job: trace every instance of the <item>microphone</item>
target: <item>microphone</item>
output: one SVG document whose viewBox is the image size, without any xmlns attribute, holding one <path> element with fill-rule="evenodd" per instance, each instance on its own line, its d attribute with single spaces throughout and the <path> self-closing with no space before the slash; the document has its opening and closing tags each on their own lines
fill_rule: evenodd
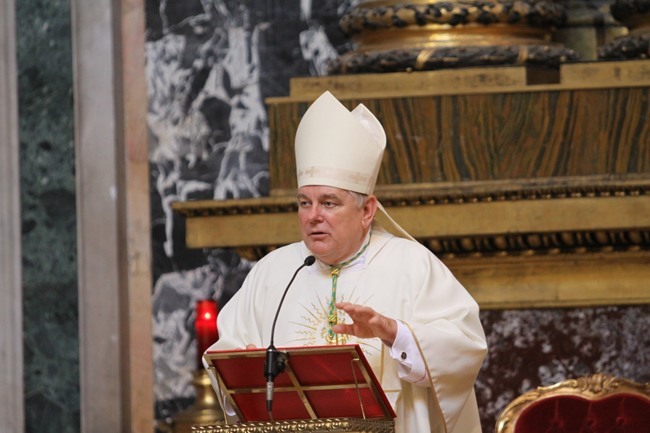
<svg viewBox="0 0 650 433">
<path fill-rule="evenodd" d="M 274 345 L 274 333 L 276 324 L 282 304 L 290 287 L 300 270 L 306 266 L 310 266 L 316 261 L 315 256 L 311 255 L 306 257 L 302 265 L 294 272 L 293 276 L 285 289 L 277 309 L 272 326 L 270 344 L 266 350 L 265 369 L 265 376 L 267 380 L 266 393 L 266 403 L 269 414 L 271 416 L 274 386 L 274 378 L 284 370 L 288 356 L 287 352 L 281 352 L 276 349 Z"/>
</svg>

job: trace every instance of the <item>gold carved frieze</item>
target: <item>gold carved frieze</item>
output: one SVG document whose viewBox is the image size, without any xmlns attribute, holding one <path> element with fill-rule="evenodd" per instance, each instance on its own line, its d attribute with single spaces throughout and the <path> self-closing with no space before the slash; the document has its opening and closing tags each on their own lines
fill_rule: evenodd
<svg viewBox="0 0 650 433">
<path fill-rule="evenodd" d="M 276 421 L 277 422 L 250 422 L 241 424 L 229 425 L 198 425 L 192 427 L 192 432 L 201 433 L 271 433 L 282 432 L 286 433 L 311 432 L 317 433 L 326 432 L 373 433 L 390 433 L 394 432 L 394 421 L 381 419 L 332 418 L 324 418 L 326 419 L 308 420 Z"/>
<path fill-rule="evenodd" d="M 470 182 L 442 185 L 406 185 L 378 188 L 377 195 L 388 212 L 410 233 L 440 257 L 489 256 L 602 252 L 647 250 L 650 246 L 650 179 L 641 178 L 622 180 L 599 177 L 483 182 Z M 186 217 L 189 230 L 187 241 L 189 247 L 222 246 L 240 248 L 250 259 L 257 259 L 266 252 L 299 239 L 296 214 L 298 208 L 294 196 L 240 200 L 181 202 L 173 204 L 175 210 Z M 234 229 L 241 224 L 250 228 L 247 234 Z M 201 230 L 191 230 L 193 226 L 208 224 Z"/>
<path fill-rule="evenodd" d="M 650 197 L 650 178 L 637 176 L 630 178 L 594 177 L 541 179 L 420 185 L 378 186 L 377 195 L 391 216 L 406 230 L 441 259 L 472 294 L 483 309 L 629 304 L 650 303 Z M 186 217 L 188 246 L 196 248 L 224 247 L 234 248 L 247 259 L 256 260 L 274 249 L 300 239 L 295 197 L 288 195 L 244 200 L 181 202 L 173 204 L 174 210 Z"/>
</svg>

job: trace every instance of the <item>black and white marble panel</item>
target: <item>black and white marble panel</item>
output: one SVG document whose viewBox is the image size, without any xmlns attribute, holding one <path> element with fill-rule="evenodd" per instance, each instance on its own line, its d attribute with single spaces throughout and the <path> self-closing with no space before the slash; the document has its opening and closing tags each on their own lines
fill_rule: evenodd
<svg viewBox="0 0 650 433">
<path fill-rule="evenodd" d="M 153 314 L 156 416 L 164 419 L 189 402 L 194 394 L 189 380 L 195 368 L 194 305 L 198 299 L 213 298 L 222 306 L 238 288 L 252 265 L 229 250 L 190 250 L 185 247 L 183 221 L 170 210 L 173 201 L 260 197 L 269 193 L 268 164 L 269 136 L 265 97 L 288 95 L 289 77 L 323 74 L 329 61 L 348 44 L 337 28 L 338 18 L 351 3 L 344 1 L 295 1 L 152 0 L 147 2 L 147 35 L 146 52 L 149 95 L 148 126 L 150 133 L 150 155 L 152 198 L 152 231 L 154 279 Z"/>
</svg>

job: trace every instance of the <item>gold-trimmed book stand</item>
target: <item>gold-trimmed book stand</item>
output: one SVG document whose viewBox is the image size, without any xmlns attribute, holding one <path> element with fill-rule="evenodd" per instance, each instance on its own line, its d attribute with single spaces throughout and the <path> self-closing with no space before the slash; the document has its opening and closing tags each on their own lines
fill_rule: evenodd
<svg viewBox="0 0 650 433">
<path fill-rule="evenodd" d="M 323 346 L 282 349 L 288 355 L 284 371 L 275 378 L 272 421 L 266 409 L 266 380 L 264 374 L 265 349 L 216 351 L 204 354 L 209 373 L 218 386 L 217 392 L 229 407 L 236 413 L 239 423 L 228 425 L 200 425 L 191 427 L 193 432 L 212 433 L 227 433 L 318 432 L 386 433 L 395 432 L 394 422 L 395 414 L 358 344 L 337 346 Z"/>
</svg>

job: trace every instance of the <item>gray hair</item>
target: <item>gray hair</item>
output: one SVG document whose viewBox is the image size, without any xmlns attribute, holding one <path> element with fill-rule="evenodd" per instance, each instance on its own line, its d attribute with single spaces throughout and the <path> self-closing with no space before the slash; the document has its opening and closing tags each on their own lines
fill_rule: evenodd
<svg viewBox="0 0 650 433">
<path fill-rule="evenodd" d="M 355 199 L 357 208 L 361 209 L 364 205 L 368 197 L 368 195 L 361 193 L 353 191 L 348 190 L 349 194 Z"/>
</svg>

